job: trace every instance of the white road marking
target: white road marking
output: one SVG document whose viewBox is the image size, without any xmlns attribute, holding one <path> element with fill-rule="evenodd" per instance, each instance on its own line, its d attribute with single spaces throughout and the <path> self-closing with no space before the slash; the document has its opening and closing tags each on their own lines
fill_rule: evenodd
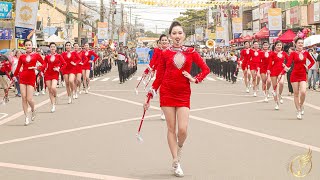
<svg viewBox="0 0 320 180">
<path fill-rule="evenodd" d="M 49 168 L 34 166 L 25 165 L 17 164 L 10 163 L 0 162 L 0 167 L 1 167 L 24 170 L 42 172 L 47 173 L 60 174 L 64 175 L 75 176 L 85 178 L 97 179 L 110 180 L 137 180 L 135 179 L 127 178 L 112 176 L 107 175 L 99 174 L 84 172 L 75 171 L 59 169 Z"/>
<path fill-rule="evenodd" d="M 95 78 L 90 81 L 98 81 L 96 80 L 100 79 L 100 77 L 96 78 Z"/>
<path fill-rule="evenodd" d="M 113 81 L 119 81 L 119 78 L 118 77 L 112 80 Z"/>
<path fill-rule="evenodd" d="M 211 120 L 194 116 L 191 115 L 190 118 L 195 120 L 218 126 L 224 128 L 229 129 L 240 132 L 268 139 L 275 141 L 281 142 L 282 143 L 307 149 L 309 149 L 309 148 L 314 151 L 320 152 L 320 148 L 311 145 L 305 144 L 291 140 L 283 138 L 270 135 L 247 129 L 229 125 Z"/>
<path fill-rule="evenodd" d="M 0 145 L 8 144 L 12 143 L 25 141 L 35 139 L 46 137 L 63 134 L 79 131 L 84 130 L 101 127 L 107 126 L 124 123 L 127 122 L 139 120 L 142 118 L 140 117 L 135 117 L 137 118 L 123 119 L 125 120 L 116 121 L 105 123 L 98 124 L 86 126 L 81 127 L 77 128 L 70 129 L 64 130 L 48 133 L 32 136 L 20 138 L 4 141 L 0 142 Z M 155 115 L 145 116 L 145 120 L 147 118 L 158 117 L 161 115 L 159 114 Z"/>
<path fill-rule="evenodd" d="M 317 110 L 320 110 L 320 107 L 306 102 L 305 101 L 304 106 L 307 106 Z M 294 98 L 288 97 L 282 97 L 289 100 L 294 101 Z"/>
<path fill-rule="evenodd" d="M 0 120 L 6 117 L 7 116 L 9 115 L 6 113 L 0 113 Z"/>
<path fill-rule="evenodd" d="M 206 77 L 207 80 L 212 81 L 217 81 L 215 79 L 210 77 Z"/>
<path fill-rule="evenodd" d="M 25 112 L 21 111 L 19 112 L 18 112 L 14 114 L 13 115 L 6 118 L 0 121 L 0 126 L 6 123 L 16 119 L 17 118 L 18 118 L 23 115 L 25 114 L 23 113 Z M 35 105 L 35 107 L 36 109 L 50 102 L 50 99 L 48 99 L 46 100 L 41 102 Z M 57 95 L 59 96 L 60 97 L 66 94 L 68 92 L 63 92 Z"/>
<path fill-rule="evenodd" d="M 105 78 L 100 81 L 107 81 L 111 78 Z"/>
<path fill-rule="evenodd" d="M 190 112 L 200 111 L 205 110 L 214 109 L 227 107 L 234 106 L 242 105 L 246 104 L 250 104 L 255 103 L 262 102 L 265 100 L 259 100 L 255 101 L 252 101 L 237 103 L 223 105 L 215 106 L 208 107 L 195 109 L 191 109 Z"/>
</svg>

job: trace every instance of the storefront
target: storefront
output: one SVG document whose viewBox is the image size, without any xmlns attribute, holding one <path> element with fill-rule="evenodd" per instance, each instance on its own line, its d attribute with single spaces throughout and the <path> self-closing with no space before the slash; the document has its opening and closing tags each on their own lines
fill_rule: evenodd
<svg viewBox="0 0 320 180">
<path fill-rule="evenodd" d="M 0 2 L 0 50 L 5 49 L 11 49 L 15 47 L 14 41 L 12 41 L 14 34 L 14 30 L 13 32 L 14 27 L 14 23 L 12 17 L 12 11 L 13 11 L 11 2 Z"/>
</svg>

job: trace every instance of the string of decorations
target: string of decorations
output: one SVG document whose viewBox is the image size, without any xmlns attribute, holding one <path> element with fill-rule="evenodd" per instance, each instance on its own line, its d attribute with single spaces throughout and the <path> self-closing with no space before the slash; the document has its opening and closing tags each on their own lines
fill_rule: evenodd
<svg viewBox="0 0 320 180">
<path fill-rule="evenodd" d="M 204 8 L 211 7 L 219 5 L 230 5 L 248 7 L 252 7 L 257 6 L 261 4 L 276 2 L 294 2 L 292 1 L 304 2 L 304 0 L 276 0 L 278 1 L 271 0 L 261 1 L 248 2 L 250 1 L 232 0 L 228 1 L 224 0 L 220 1 L 204 0 L 122 0 L 122 2 L 136 3 L 141 4 L 152 6 L 169 7 L 193 8 Z M 320 0 L 308 0 L 308 2 L 317 2 Z"/>
</svg>

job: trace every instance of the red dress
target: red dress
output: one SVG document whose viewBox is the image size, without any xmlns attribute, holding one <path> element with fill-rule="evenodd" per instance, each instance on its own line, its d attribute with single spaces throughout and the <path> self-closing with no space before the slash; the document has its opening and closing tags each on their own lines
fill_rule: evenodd
<svg viewBox="0 0 320 180">
<path fill-rule="evenodd" d="M 185 47 L 177 48 L 170 47 L 162 52 L 158 66 L 156 79 L 151 87 L 156 91 L 161 85 L 160 92 L 160 106 L 177 107 L 186 107 L 190 108 L 190 100 L 191 92 L 189 79 L 185 77 L 182 73 L 184 71 L 190 72 L 192 66 L 192 62 L 195 62 L 200 68 L 202 72 L 195 76 L 196 82 L 197 83 L 201 82 L 209 73 L 210 71 L 208 67 L 199 54 L 193 48 L 189 48 Z"/>
<path fill-rule="evenodd" d="M 282 73 L 284 69 L 283 64 L 285 60 L 289 60 L 287 53 L 286 53 L 282 51 L 278 52 L 278 53 L 274 51 L 271 55 L 268 67 L 268 71 L 269 69 L 271 73 L 270 74 L 271 77 L 278 76 Z"/>
<path fill-rule="evenodd" d="M 240 61 L 242 61 L 242 65 L 241 66 L 242 70 L 246 70 L 248 68 L 248 64 L 250 60 L 251 56 L 250 51 L 251 49 L 249 48 L 247 49 L 245 49 L 241 50 L 240 55 Z"/>
<path fill-rule="evenodd" d="M 59 72 L 53 70 L 53 68 L 60 67 L 61 70 L 66 64 L 65 60 L 63 59 L 61 55 L 57 54 L 51 55 L 52 54 L 48 55 L 47 55 L 44 60 L 46 65 L 45 70 L 44 77 L 45 81 L 54 80 L 52 79 L 59 80 Z"/>
<path fill-rule="evenodd" d="M 10 77 L 9 73 L 11 70 L 11 65 L 8 58 L 5 56 L 0 54 L 0 76 L 7 75 L 8 77 L 9 79 Z"/>
<path fill-rule="evenodd" d="M 164 49 L 156 48 L 154 49 L 154 53 L 151 60 L 150 59 L 149 67 L 143 72 L 146 74 L 148 74 L 150 70 L 153 71 L 157 70 L 161 55 L 161 54 L 163 50 Z"/>
<path fill-rule="evenodd" d="M 309 69 L 315 64 L 315 60 L 313 58 L 309 53 L 310 52 L 304 51 L 299 52 L 297 51 L 293 51 L 295 52 L 291 52 L 289 59 L 286 65 L 288 67 L 290 67 L 293 61 L 294 63 L 294 64 L 292 72 L 290 77 L 290 81 L 293 82 L 298 82 L 305 81 L 307 80 L 307 76 L 306 62 L 307 58 L 310 62 L 309 66 L 307 68 Z"/>
<path fill-rule="evenodd" d="M 260 73 L 262 74 L 266 74 L 268 69 L 269 62 L 271 58 L 271 52 L 269 51 L 260 51 L 261 60 L 260 67 Z"/>
<path fill-rule="evenodd" d="M 38 53 L 31 53 L 29 54 L 22 54 L 19 59 L 17 67 L 15 71 L 14 76 L 20 75 L 19 76 L 20 85 L 21 84 L 29 85 L 34 87 L 35 86 L 36 78 L 35 70 L 33 69 L 27 69 L 30 67 L 36 67 L 36 63 L 39 61 L 42 65 L 37 68 L 42 71 L 45 66 L 45 63 L 42 58 Z M 23 68 L 21 72 L 20 71 L 21 65 Z"/>
<path fill-rule="evenodd" d="M 83 65 L 86 64 L 88 61 L 88 59 L 85 55 L 83 51 L 78 51 L 80 52 L 77 52 L 81 59 L 81 60 L 80 63 L 78 63 L 76 67 L 76 72 L 77 74 L 82 73 Z M 82 65 L 83 64 L 79 64 L 82 63 L 84 64 Z"/>
<path fill-rule="evenodd" d="M 87 51 L 84 50 L 83 52 L 87 58 L 89 60 L 83 65 L 82 69 L 83 67 L 83 70 L 91 70 L 90 63 L 92 55 L 93 57 L 94 55 L 94 61 L 93 59 L 94 63 L 98 58 L 99 60 L 99 57 L 95 52 L 91 50 Z"/>
<path fill-rule="evenodd" d="M 250 52 L 250 57 L 251 57 L 249 62 L 250 70 L 253 70 L 258 71 L 259 65 L 260 67 L 261 59 L 261 53 L 259 49 L 257 50 L 251 49 Z"/>
<path fill-rule="evenodd" d="M 66 63 L 65 69 L 64 67 L 61 72 L 64 74 L 76 74 L 76 65 L 72 65 L 71 62 L 73 62 L 77 64 L 79 63 L 81 59 L 78 54 L 79 53 L 77 53 L 73 51 L 71 52 L 64 52 L 61 54 Z"/>
</svg>

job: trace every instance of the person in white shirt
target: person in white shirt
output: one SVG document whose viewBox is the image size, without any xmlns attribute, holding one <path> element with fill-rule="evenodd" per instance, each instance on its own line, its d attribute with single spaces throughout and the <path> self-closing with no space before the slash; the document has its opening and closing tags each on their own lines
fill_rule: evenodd
<svg viewBox="0 0 320 180">
<path fill-rule="evenodd" d="M 318 63 L 315 63 L 308 71 L 308 81 L 309 89 L 313 88 L 313 90 L 316 90 L 316 82 L 318 78 Z M 309 52 L 312 57 L 316 60 L 318 56 L 317 52 L 315 50 L 311 49 L 309 49 Z M 309 61 L 307 61 L 307 66 L 309 63 Z"/>
</svg>

